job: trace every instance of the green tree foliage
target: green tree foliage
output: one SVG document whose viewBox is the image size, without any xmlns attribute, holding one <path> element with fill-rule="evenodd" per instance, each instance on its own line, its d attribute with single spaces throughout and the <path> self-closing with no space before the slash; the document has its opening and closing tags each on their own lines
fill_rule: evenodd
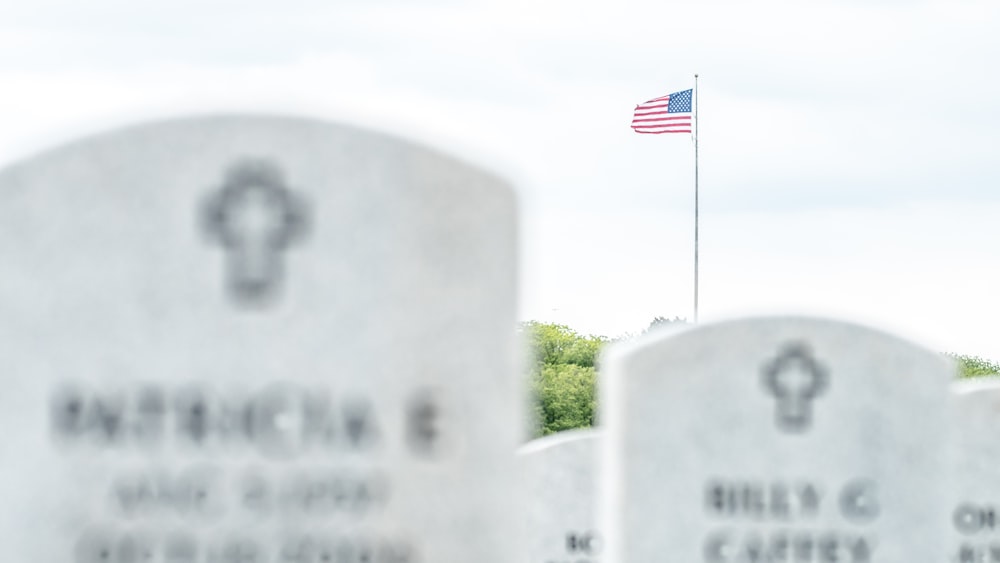
<svg viewBox="0 0 1000 563">
<path fill-rule="evenodd" d="M 651 322 L 649 326 L 645 329 L 644 333 L 648 332 L 653 329 L 659 326 L 670 325 L 682 325 L 687 324 L 686 318 L 676 317 L 676 316 L 672 319 L 660 316 L 656 316 Z"/>
<path fill-rule="evenodd" d="M 1000 364 L 993 361 L 975 356 L 969 356 L 954 354 L 946 354 L 957 361 L 959 366 L 959 378 L 992 377 L 1000 376 Z"/>
<path fill-rule="evenodd" d="M 597 362 L 602 346 L 609 340 L 598 336 L 582 336 L 565 325 L 531 322 L 521 324 L 521 332 L 533 352 L 530 370 L 530 377 L 535 425 L 532 435 L 538 437 L 565 430 L 593 426 L 596 410 L 596 376 Z"/>
<path fill-rule="evenodd" d="M 539 426 L 534 433 L 536 437 L 576 428 L 593 427 L 596 410 L 596 375 L 595 368 L 569 364 L 543 365 L 533 380 L 537 404 L 536 410 Z"/>
<path fill-rule="evenodd" d="M 611 340 L 600 336 L 585 336 L 564 325 L 530 321 L 520 324 L 520 332 L 533 354 L 529 368 L 534 418 L 533 437 L 538 437 L 565 430 L 593 426 L 597 409 L 597 365 L 601 349 Z M 948 354 L 959 364 L 959 378 L 1000 377 L 1000 364 L 982 357 Z M 656 317 L 644 333 L 663 325 L 687 323 L 685 319 Z"/>
</svg>

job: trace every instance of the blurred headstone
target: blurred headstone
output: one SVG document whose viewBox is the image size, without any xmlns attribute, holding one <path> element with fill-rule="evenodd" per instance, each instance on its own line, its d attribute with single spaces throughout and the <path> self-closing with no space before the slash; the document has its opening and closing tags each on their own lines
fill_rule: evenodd
<svg viewBox="0 0 1000 563">
<path fill-rule="evenodd" d="M 523 512 L 524 546 L 528 563 L 595 563 L 600 560 L 602 540 L 596 528 L 597 473 L 599 430 L 575 430 L 555 434 L 529 442 L 519 450 L 518 455 L 521 475 L 524 485 L 526 504 Z"/>
<path fill-rule="evenodd" d="M 221 117 L 162 122 L 97 136 L 16 164 L 0 173 L 0 322 L 5 390 L 0 394 L 2 539 L 7 560 L 89 563 L 336 563 L 511 562 L 516 476 L 514 453 L 521 435 L 515 361 L 515 204 L 511 188 L 492 175 L 428 148 L 355 128 L 300 119 L 257 117 Z"/>
<path fill-rule="evenodd" d="M 948 386 L 954 366 L 941 355 L 870 329 L 830 321 L 779 317 L 728 322 L 644 339 L 611 352 L 606 360 L 604 438 L 606 508 L 602 522 L 609 562 L 666 561 L 722 563 L 946 561 L 947 532 L 941 514 L 947 510 L 946 457 Z"/>
<path fill-rule="evenodd" d="M 954 417 L 952 444 L 953 458 L 952 485 L 955 491 L 948 520 L 952 531 L 952 543 L 948 561 L 959 563 L 987 563 L 1000 562 L 1000 487 L 997 476 L 1000 465 L 1000 381 L 991 378 L 975 381 L 965 381 L 954 384 L 952 397 Z"/>
</svg>

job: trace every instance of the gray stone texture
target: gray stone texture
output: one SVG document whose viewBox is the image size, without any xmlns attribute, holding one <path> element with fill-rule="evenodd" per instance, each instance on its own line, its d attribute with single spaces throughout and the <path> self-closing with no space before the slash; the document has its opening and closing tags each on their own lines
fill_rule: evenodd
<svg viewBox="0 0 1000 563">
<path fill-rule="evenodd" d="M 954 374 L 953 364 L 939 354 L 875 330 L 832 321 L 804 318 L 763 318 L 711 324 L 678 333 L 647 338 L 611 351 L 605 359 L 604 429 L 605 505 L 602 528 L 607 536 L 607 561 L 617 563 L 649 561 L 724 563 L 777 562 L 944 562 L 948 533 L 940 514 L 947 510 L 946 455 L 948 385 Z"/>
<path fill-rule="evenodd" d="M 603 541 L 597 529 L 596 507 L 598 486 L 597 474 L 600 431 L 587 429 L 562 432 L 531 441 L 518 450 L 518 461 L 526 502 L 523 518 L 524 527 L 523 546 L 529 563 L 594 563 L 600 560 Z"/>
<path fill-rule="evenodd" d="M 1000 482 L 997 475 L 1000 470 L 1000 381 L 995 378 L 956 382 L 952 388 L 953 420 L 951 446 L 953 466 L 952 481 L 953 492 L 945 526 L 951 531 L 949 560 L 958 563 L 988 563 L 1000 560 Z"/>
<path fill-rule="evenodd" d="M 0 397 L 0 423 L 3 427 L 0 534 L 9 561 L 99 563 L 163 562 L 507 563 L 513 559 L 515 452 L 521 434 L 515 360 L 515 200 L 509 185 L 493 175 L 420 145 L 351 127 L 293 118 L 233 116 L 166 121 L 103 134 L 43 154 L 0 171 L 0 336 L 6 385 Z"/>
</svg>

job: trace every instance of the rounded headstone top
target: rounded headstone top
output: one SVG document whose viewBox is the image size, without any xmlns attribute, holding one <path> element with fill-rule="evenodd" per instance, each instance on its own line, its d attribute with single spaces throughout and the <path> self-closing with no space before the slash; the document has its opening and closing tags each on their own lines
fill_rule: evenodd
<svg viewBox="0 0 1000 563">
<path fill-rule="evenodd" d="M 601 436 L 601 431 L 596 428 L 582 428 L 563 431 L 555 433 L 532 440 L 522 445 L 517 451 L 518 455 L 525 455 L 535 453 L 549 449 L 558 447 L 564 444 L 596 439 Z"/>
<path fill-rule="evenodd" d="M 4 343 L 5 390 L 0 396 L 0 424 L 10 431 L 0 452 L 0 495 L 9 509 L 0 518 L 9 559 L 21 561 L 103 561 L 196 559 L 274 561 L 288 557 L 329 558 L 336 553 L 379 553 L 382 561 L 513 561 L 515 459 L 520 420 L 516 372 L 516 203 L 511 185 L 491 172 L 422 145 L 351 126 L 300 118 L 237 115 L 169 120 L 129 127 L 75 141 L 0 170 L 0 342 Z"/>
</svg>

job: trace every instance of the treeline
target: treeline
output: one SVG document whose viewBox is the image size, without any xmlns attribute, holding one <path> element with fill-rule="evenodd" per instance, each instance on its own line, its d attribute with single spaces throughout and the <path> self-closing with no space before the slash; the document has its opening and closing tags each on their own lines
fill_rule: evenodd
<svg viewBox="0 0 1000 563">
<path fill-rule="evenodd" d="M 532 351 L 530 378 L 532 395 L 533 437 L 538 437 L 566 430 L 593 426 L 597 408 L 597 378 L 598 362 L 602 348 L 610 342 L 630 339 L 631 335 L 614 339 L 601 336 L 582 335 L 565 325 L 530 321 L 520 324 L 520 332 Z M 958 362 L 960 378 L 1000 376 L 1000 364 L 980 357 L 946 353 Z M 670 319 L 656 317 L 647 331 L 661 324 L 684 323 L 683 319 Z"/>
</svg>

